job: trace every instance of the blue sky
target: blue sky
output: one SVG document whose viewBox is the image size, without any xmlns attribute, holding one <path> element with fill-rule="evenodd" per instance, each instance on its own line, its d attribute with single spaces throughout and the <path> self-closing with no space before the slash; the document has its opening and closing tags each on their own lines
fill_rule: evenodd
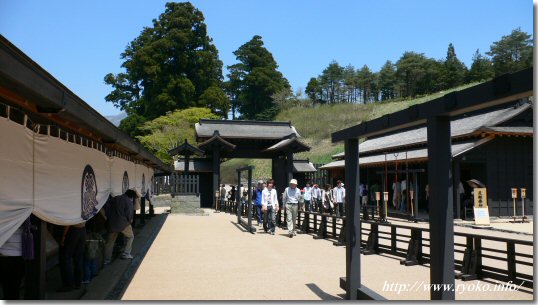
<svg viewBox="0 0 538 305">
<path fill-rule="evenodd" d="M 236 62 L 232 52 L 255 35 L 262 36 L 266 46 L 273 54 L 283 73 L 295 90 L 305 87 L 310 77 L 317 76 L 333 59 L 344 65 L 351 64 L 358 68 L 367 63 L 372 70 L 378 70 L 387 59 L 396 61 L 404 51 L 418 51 L 434 58 L 445 58 L 448 43 L 453 42 L 459 58 L 469 66 L 472 56 L 478 47 L 482 53 L 488 51 L 491 44 L 518 27 L 529 33 L 533 32 L 533 2 L 526 0 L 484 0 L 406 1 L 394 0 L 372 1 L 286 0 L 257 1 L 253 0 L 191 1 L 205 16 L 209 34 L 213 39 L 225 67 Z M 111 89 L 103 83 L 104 74 L 122 72 L 120 54 L 128 43 L 138 35 L 144 26 L 151 26 L 151 20 L 163 12 L 166 1 L 154 0 L 71 1 L 0 0 L 0 33 L 8 39 L 103 115 L 117 114 L 121 111 L 103 100 Z"/>
</svg>

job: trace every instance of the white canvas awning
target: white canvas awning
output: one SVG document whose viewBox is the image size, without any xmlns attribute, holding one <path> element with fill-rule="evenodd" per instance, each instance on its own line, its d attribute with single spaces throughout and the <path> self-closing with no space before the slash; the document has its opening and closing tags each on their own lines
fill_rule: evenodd
<svg viewBox="0 0 538 305">
<path fill-rule="evenodd" d="M 149 190 L 151 195 L 151 183 L 154 172 L 152 168 L 117 157 L 109 156 L 94 145 L 87 146 L 62 139 L 52 135 L 37 133 L 4 117 L 0 117 L 0 143 L 9 143 L 9 145 L 0 145 L 0 168 L 2 168 L 0 178 L 0 247 L 32 213 L 44 221 L 59 225 L 71 225 L 84 222 L 96 215 L 106 202 L 110 195 L 120 195 L 127 189 L 135 187 L 143 196 Z"/>
</svg>

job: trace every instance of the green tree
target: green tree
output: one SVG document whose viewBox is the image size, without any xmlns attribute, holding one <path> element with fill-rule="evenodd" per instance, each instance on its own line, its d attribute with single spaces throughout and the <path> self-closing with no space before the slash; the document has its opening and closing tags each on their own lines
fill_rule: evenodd
<svg viewBox="0 0 538 305">
<path fill-rule="evenodd" d="M 107 74 L 104 79 L 105 83 L 113 87 L 112 92 L 104 98 L 108 101 L 127 112 L 128 116 L 139 116 L 147 120 L 153 119 L 173 110 L 205 105 L 199 105 L 201 95 L 211 86 L 220 86 L 222 81 L 222 63 L 218 57 L 218 52 L 207 32 L 203 14 L 191 4 L 187 3 L 167 3 L 165 10 L 158 18 L 153 20 L 152 26 L 144 28 L 139 36 L 132 41 L 121 55 L 125 72 L 117 74 Z M 138 119 L 130 119 L 131 124 L 123 124 L 122 129 L 132 134 L 138 134 Z"/>
<path fill-rule="evenodd" d="M 230 100 L 223 90 L 216 86 L 210 86 L 200 97 L 199 104 L 204 105 L 212 111 L 212 112 L 225 119 L 228 117 L 228 113 L 230 109 Z"/>
<path fill-rule="evenodd" d="M 477 49 L 473 57 L 473 61 L 470 69 L 467 76 L 467 82 L 484 81 L 493 78 L 495 72 L 494 71 L 492 62 L 486 57 L 482 56 L 478 49 Z"/>
<path fill-rule="evenodd" d="M 388 59 L 385 64 L 381 68 L 379 72 L 379 78 L 378 83 L 381 96 L 381 100 L 395 99 L 396 95 L 396 86 L 397 84 L 396 69 L 393 63 Z"/>
<path fill-rule="evenodd" d="M 202 118 L 211 119 L 218 119 L 219 115 L 213 114 L 210 109 L 204 108 L 193 107 L 185 110 L 176 110 L 154 119 L 146 122 L 139 128 L 146 134 L 142 136 L 137 136 L 137 138 L 147 149 L 153 153 L 165 163 L 171 163 L 172 159 L 168 152 L 171 149 L 183 143 L 186 138 L 190 143 L 194 143 L 195 137 L 194 125 Z"/>
<path fill-rule="evenodd" d="M 317 103 L 323 103 L 325 102 L 322 97 L 322 90 L 321 85 L 318 79 L 319 78 L 316 78 L 312 77 L 309 81 L 305 89 L 305 94 L 311 99 L 314 104 Z"/>
<path fill-rule="evenodd" d="M 431 93 L 441 89 L 441 77 L 443 66 L 442 62 L 426 57 L 423 53 L 409 52 L 404 52 L 396 64 L 397 69 L 396 73 L 398 81 L 398 85 L 400 92 L 399 96 L 406 97 L 413 97 L 419 94 Z"/>
<path fill-rule="evenodd" d="M 533 44 L 531 35 L 524 32 L 519 28 L 512 30 L 511 35 L 504 36 L 498 41 L 494 42 L 490 47 L 490 51 L 485 54 L 490 56 L 493 64 L 494 70 L 496 76 L 503 74 L 517 71 L 532 66 L 533 54 Z"/>
<path fill-rule="evenodd" d="M 442 86 L 446 89 L 451 88 L 462 85 L 465 81 L 467 70 L 467 66 L 457 58 L 456 53 L 454 47 L 451 42 L 448 47 L 446 59 L 444 62 L 444 71 L 442 71 Z"/>
<path fill-rule="evenodd" d="M 142 134 L 138 127 L 145 123 L 148 120 L 142 116 L 137 114 L 138 113 L 132 113 L 126 117 L 122 120 L 121 121 L 119 125 L 119 128 L 124 131 L 130 136 L 131 136 L 134 140 L 137 136 Z"/>
<path fill-rule="evenodd" d="M 238 107 L 242 118 L 246 119 L 267 120 L 271 120 L 275 117 L 279 110 L 272 98 L 273 94 L 290 87 L 288 80 L 277 70 L 278 66 L 272 55 L 264 46 L 261 36 L 256 35 L 249 41 L 240 47 L 234 53 L 239 63 L 227 67 L 229 72 L 228 78 L 234 80 L 237 84 L 238 98 Z"/>
<path fill-rule="evenodd" d="M 344 68 L 337 63 L 336 61 L 332 61 L 327 68 L 323 70 L 321 75 L 319 77 L 320 82 L 325 100 L 329 103 L 336 103 L 341 101 L 339 94 L 340 92 L 340 88 L 343 83 L 344 79 Z"/>
<path fill-rule="evenodd" d="M 361 69 L 357 71 L 358 86 L 361 90 L 362 100 L 363 103 L 367 103 L 371 101 L 376 98 L 373 98 L 372 90 L 375 85 L 374 82 L 374 76 L 372 72 L 366 64 Z"/>
</svg>

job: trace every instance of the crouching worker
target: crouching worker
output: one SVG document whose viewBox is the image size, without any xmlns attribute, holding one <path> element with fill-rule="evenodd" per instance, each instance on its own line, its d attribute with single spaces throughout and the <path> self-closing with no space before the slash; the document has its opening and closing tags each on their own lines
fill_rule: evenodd
<svg viewBox="0 0 538 305">
<path fill-rule="evenodd" d="M 123 259 L 132 259 L 131 251 L 134 235 L 131 224 L 133 220 L 133 215 L 135 202 L 140 199 L 140 196 L 135 189 L 129 189 L 122 195 L 114 198 L 114 199 L 107 203 L 106 211 L 107 222 L 106 222 L 108 234 L 105 249 L 105 257 L 104 264 L 109 264 L 111 260 L 114 245 L 119 233 L 123 234 L 125 238 L 125 243 L 120 258 Z"/>
<path fill-rule="evenodd" d="M 271 235 L 275 235 L 276 219 L 276 214 L 278 211 L 279 207 L 276 190 L 273 187 L 274 183 L 275 182 L 271 179 L 267 181 L 267 186 L 262 192 L 262 211 L 266 214 L 268 230 L 269 230 Z"/>
</svg>

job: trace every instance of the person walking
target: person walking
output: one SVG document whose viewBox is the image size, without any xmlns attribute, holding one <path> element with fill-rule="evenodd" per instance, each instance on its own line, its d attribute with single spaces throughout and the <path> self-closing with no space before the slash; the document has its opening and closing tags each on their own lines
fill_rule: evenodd
<svg viewBox="0 0 538 305">
<path fill-rule="evenodd" d="M 133 203 L 140 196 L 134 188 L 126 191 L 123 195 L 116 197 L 107 204 L 106 216 L 107 220 L 106 224 L 108 233 L 107 240 L 105 247 L 105 254 L 104 265 L 109 264 L 111 261 L 114 245 L 119 233 L 121 233 L 126 239 L 120 258 L 123 259 L 132 259 L 131 251 L 134 235 L 131 224 L 132 218 L 131 220 L 132 215 Z"/>
<path fill-rule="evenodd" d="M 337 217 L 343 216 L 344 212 L 345 194 L 346 196 L 345 189 L 341 180 L 337 180 L 337 185 L 333 190 L 333 201 L 336 214 Z"/>
<path fill-rule="evenodd" d="M 262 215 L 262 211 L 263 189 L 264 191 L 263 181 L 259 180 L 261 181 L 258 181 L 256 189 L 253 192 L 252 197 L 252 201 L 256 209 L 256 217 L 258 226 L 261 226 L 263 222 Z M 265 232 L 267 232 L 267 229 L 265 225 L 264 228 Z"/>
<path fill-rule="evenodd" d="M 312 187 L 310 186 L 310 182 L 307 182 L 305 187 L 303 191 L 304 191 L 304 196 L 303 194 L 304 200 L 303 211 L 306 211 L 311 212 L 312 210 L 311 204 L 312 202 Z"/>
<path fill-rule="evenodd" d="M 261 194 L 262 208 L 263 212 L 266 214 L 267 224 L 267 228 L 264 228 L 265 232 L 269 231 L 271 235 L 275 235 L 276 221 L 276 213 L 278 212 L 279 208 L 277 193 L 276 189 L 273 188 L 274 182 L 271 178 L 267 182 L 267 188 L 263 189 Z M 258 189 L 263 188 L 263 184 L 258 183 Z"/>
<path fill-rule="evenodd" d="M 290 179 L 290 186 L 285 189 L 283 196 L 283 201 L 285 204 L 285 208 L 287 212 L 286 219 L 289 237 L 291 238 L 296 235 L 296 221 L 298 210 L 298 206 L 302 200 L 301 192 L 297 186 L 297 179 Z"/>
</svg>

